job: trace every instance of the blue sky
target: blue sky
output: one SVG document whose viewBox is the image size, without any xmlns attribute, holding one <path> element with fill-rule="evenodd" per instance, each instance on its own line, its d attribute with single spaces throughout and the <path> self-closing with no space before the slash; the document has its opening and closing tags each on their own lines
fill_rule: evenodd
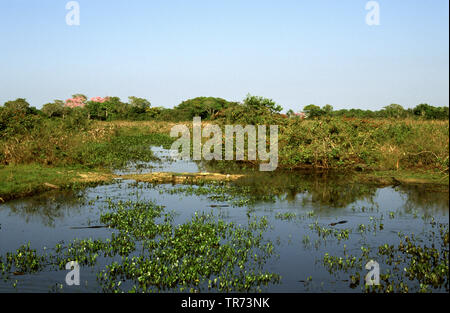
<svg viewBox="0 0 450 313">
<path fill-rule="evenodd" d="M 0 0 L 0 103 L 20 97 L 26 98 L 33 106 L 39 107 L 55 99 L 66 99 L 75 93 L 83 93 L 89 96 L 118 96 L 125 100 L 131 95 L 150 99 L 153 106 L 173 107 L 183 100 L 198 96 L 215 96 L 240 102 L 248 93 L 271 98 L 286 109 L 301 110 L 303 106 L 310 104 L 320 105 L 331 104 L 335 109 L 346 108 L 379 109 L 391 103 L 397 103 L 409 108 L 423 102 L 440 106 L 449 106 L 449 0 L 380 0 L 380 26 L 367 26 L 366 19 L 365 1 L 357 0 L 278 0 L 186 0 L 182 1 L 164 0 L 80 0 L 80 26 L 66 26 L 66 0 Z"/>
</svg>

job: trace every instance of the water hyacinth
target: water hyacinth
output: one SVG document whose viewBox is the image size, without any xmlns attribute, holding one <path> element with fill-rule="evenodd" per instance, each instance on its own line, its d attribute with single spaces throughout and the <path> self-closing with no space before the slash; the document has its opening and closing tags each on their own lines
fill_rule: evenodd
<svg viewBox="0 0 450 313">
<path fill-rule="evenodd" d="M 263 234 L 268 227 L 267 218 L 251 218 L 245 226 L 228 223 L 211 213 L 195 213 L 191 219 L 180 225 L 173 224 L 173 214 L 165 212 L 163 208 L 148 202 L 122 202 L 114 203 L 109 201 L 108 211 L 101 215 L 100 220 L 112 230 L 111 238 L 94 240 L 90 239 L 77 239 L 68 244 L 57 244 L 48 254 L 40 255 L 28 245 L 20 248 L 14 253 L 8 253 L 5 259 L 0 258 L 0 275 L 7 279 L 14 273 L 29 274 L 45 270 L 62 270 L 68 262 L 75 261 L 84 267 L 97 268 L 97 281 L 104 292 L 114 292 L 189 291 L 193 292 L 211 290 L 222 292 L 227 291 L 260 291 L 263 286 L 279 283 L 281 276 L 264 270 L 265 263 L 273 254 L 273 244 L 264 238 Z M 98 266 L 99 257 L 110 260 L 103 268 Z"/>
</svg>

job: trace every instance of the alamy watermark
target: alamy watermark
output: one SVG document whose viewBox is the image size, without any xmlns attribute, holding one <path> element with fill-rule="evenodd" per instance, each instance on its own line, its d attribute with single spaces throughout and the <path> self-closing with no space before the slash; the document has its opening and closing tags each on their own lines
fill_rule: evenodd
<svg viewBox="0 0 450 313">
<path fill-rule="evenodd" d="M 78 2 L 79 1 L 70 1 L 66 3 L 65 9 L 69 11 L 66 14 L 66 24 L 69 26 L 79 26 L 80 24 L 80 6 Z"/>
<path fill-rule="evenodd" d="M 368 11 L 366 15 L 365 21 L 367 25 L 372 26 L 380 26 L 380 5 L 378 1 L 368 1 L 365 6 L 365 10 Z M 66 24 L 69 26 L 80 26 L 80 5 L 78 1 L 70 1 L 66 3 L 65 9 L 69 12 L 66 13 Z"/>
<path fill-rule="evenodd" d="M 378 1 L 368 1 L 365 6 L 365 10 L 369 11 L 366 15 L 366 24 L 370 26 L 379 26 L 380 24 L 380 6 Z"/>
<path fill-rule="evenodd" d="M 252 161 L 258 160 L 267 162 L 259 165 L 260 171 L 274 171 L 278 166 L 278 125 L 270 125 L 269 129 L 270 131 L 269 138 L 267 138 L 267 127 L 264 125 L 247 125 L 244 127 L 241 125 L 225 125 L 225 132 L 224 136 L 221 129 L 218 125 L 208 124 L 202 129 L 201 117 L 194 117 L 192 128 L 192 160 L 199 160 L 230 160 L 245 161 L 245 136 L 247 136 L 247 160 Z M 179 137 L 172 145 L 171 149 L 173 158 L 181 158 L 185 160 L 191 159 L 191 134 L 190 130 L 186 125 L 178 124 L 171 128 L 170 137 Z M 225 156 L 223 156 L 223 138 L 225 141 Z M 209 138 L 203 145 L 202 138 Z"/>
<path fill-rule="evenodd" d="M 80 284 L 80 267 L 77 261 L 71 261 L 66 264 L 66 270 L 70 270 L 70 271 L 66 276 L 65 280 L 67 285 L 70 286 L 79 286 Z"/>
<path fill-rule="evenodd" d="M 380 285 L 380 267 L 378 262 L 371 260 L 365 265 L 365 269 L 370 271 L 366 274 L 365 278 L 365 282 L 367 286 Z"/>
</svg>

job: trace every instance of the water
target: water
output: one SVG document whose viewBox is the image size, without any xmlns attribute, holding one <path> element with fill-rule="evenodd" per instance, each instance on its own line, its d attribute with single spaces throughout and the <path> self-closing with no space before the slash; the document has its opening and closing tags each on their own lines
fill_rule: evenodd
<svg viewBox="0 0 450 313">
<path fill-rule="evenodd" d="M 168 191 L 181 186 L 168 184 L 156 186 L 124 180 L 118 180 L 112 184 L 88 188 L 80 192 L 63 192 L 53 191 L 37 196 L 13 201 L 0 205 L 0 255 L 16 250 L 20 245 L 30 242 L 32 247 L 42 252 L 45 246 L 50 248 L 61 242 L 67 243 L 76 238 L 109 238 L 112 230 L 104 228 L 92 229 L 72 229 L 76 227 L 99 225 L 99 216 L 104 210 L 108 199 L 115 201 L 152 201 L 159 205 L 165 206 L 167 211 L 176 211 L 175 223 L 182 223 L 199 211 L 220 213 L 226 220 L 245 225 L 250 216 L 267 216 L 271 229 L 264 235 L 275 244 L 276 257 L 269 259 L 264 269 L 282 275 L 281 283 L 270 286 L 263 291 L 276 292 L 353 292 L 344 276 L 334 276 L 327 272 L 321 262 L 325 252 L 338 255 L 342 254 L 344 243 L 348 251 L 357 253 L 363 243 L 375 246 L 388 242 L 396 242 L 398 232 L 420 234 L 424 229 L 422 217 L 433 216 L 437 222 L 448 223 L 449 201 L 448 191 L 432 189 L 422 186 L 377 187 L 373 185 L 347 184 L 344 177 L 295 173 L 256 173 L 238 184 L 249 187 L 253 195 L 271 194 L 272 200 L 261 200 L 248 205 L 235 206 L 229 201 L 220 202 L 211 200 L 207 195 L 186 195 L 182 193 L 172 194 Z M 59 284 L 64 284 L 67 271 L 46 271 L 35 274 L 12 277 L 18 281 L 16 289 L 12 287 L 11 281 L 0 281 L 0 292 L 47 292 Z M 321 225 L 343 221 L 347 223 L 335 225 L 336 229 L 357 229 L 360 224 L 369 225 L 369 218 L 383 216 L 384 229 L 371 235 L 359 234 L 346 241 L 326 240 L 314 241 L 314 233 L 309 226 L 316 221 Z M 140 166 L 131 166 L 119 173 L 129 173 L 151 171 L 195 172 L 202 170 L 202 166 L 188 161 L 169 162 L 165 160 L 162 164 L 157 162 Z M 64 287 L 63 292 L 101 292 L 96 280 L 96 272 L 111 261 L 102 260 L 97 267 L 81 270 L 81 285 L 77 287 Z M 281 214 L 294 214 L 298 217 L 314 214 L 311 218 L 280 219 Z M 153 148 L 158 156 L 166 157 L 168 152 L 161 148 Z M 311 276 L 314 282 L 308 284 L 304 282 Z M 304 240 L 309 237 L 313 239 L 309 243 Z"/>
<path fill-rule="evenodd" d="M 126 169 L 117 170 L 113 172 L 118 175 L 136 174 L 143 174 L 153 172 L 181 172 L 194 173 L 203 171 L 204 167 L 202 163 L 196 163 L 188 160 L 184 160 L 177 158 L 172 158 L 172 151 L 159 147 L 154 146 L 150 148 L 153 154 L 153 155 L 159 159 L 159 161 L 147 162 L 134 162 L 129 164 Z"/>
</svg>

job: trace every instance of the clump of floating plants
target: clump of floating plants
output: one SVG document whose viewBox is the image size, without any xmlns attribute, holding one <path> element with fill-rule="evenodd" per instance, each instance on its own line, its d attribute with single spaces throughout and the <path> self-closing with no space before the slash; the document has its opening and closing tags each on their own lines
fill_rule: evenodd
<svg viewBox="0 0 450 313">
<path fill-rule="evenodd" d="M 207 196 L 211 200 L 215 201 L 228 202 L 233 206 L 240 207 L 253 204 L 259 201 L 270 202 L 275 202 L 275 195 L 267 194 L 261 194 L 255 193 L 250 186 L 240 186 L 229 182 L 219 181 L 208 182 L 204 181 L 200 181 L 193 185 L 184 185 L 179 187 L 168 189 L 161 189 L 160 193 L 203 196 Z"/>
<path fill-rule="evenodd" d="M 39 271 L 43 269 L 46 263 L 45 257 L 38 255 L 35 249 L 32 249 L 28 243 L 27 245 L 23 245 L 17 249 L 15 253 L 7 253 L 5 259 L 0 255 L 0 275 L 4 276 L 12 271 L 13 275 L 18 275 L 24 273 L 34 273 Z"/>
<path fill-rule="evenodd" d="M 211 213 L 197 213 L 187 222 L 175 226 L 173 220 L 173 214 L 165 212 L 163 208 L 150 203 L 135 202 L 117 203 L 109 202 L 108 209 L 99 220 L 112 229 L 111 238 L 105 240 L 77 239 L 66 245 L 60 244 L 43 255 L 39 255 L 27 245 L 12 253 L 7 254 L 5 258 L 0 258 L 1 275 L 6 279 L 16 271 L 28 274 L 47 269 L 63 269 L 68 262 L 75 261 L 86 267 L 95 267 L 99 257 L 111 259 L 109 263 L 97 273 L 97 279 L 104 292 L 125 292 L 179 291 L 196 292 L 209 290 L 222 292 L 231 291 L 243 292 L 250 291 L 261 291 L 262 287 L 279 282 L 281 277 L 276 274 L 264 271 L 265 261 L 273 255 L 273 244 L 262 237 L 268 226 L 267 218 L 249 218 L 247 225 L 239 225 L 225 221 Z"/>
<path fill-rule="evenodd" d="M 323 264 L 330 273 L 336 275 L 344 273 L 350 274 L 350 287 L 355 288 L 359 287 L 366 292 L 416 292 L 449 291 L 449 235 L 448 224 L 432 221 L 427 224 L 429 228 L 422 236 L 398 234 L 399 241 L 397 245 L 387 243 L 374 248 L 367 246 L 362 246 L 359 255 L 352 255 L 344 248 L 344 256 L 330 256 L 327 252 L 323 259 Z M 366 285 L 365 276 L 368 271 L 363 268 L 371 260 L 376 260 L 380 268 L 379 285 Z"/>
<path fill-rule="evenodd" d="M 344 242 L 341 255 L 332 255 L 328 252 L 324 252 L 323 257 L 317 260 L 337 280 L 333 282 L 348 282 L 350 288 L 357 290 L 357 288 L 364 292 L 449 292 L 449 223 L 437 223 L 434 218 L 425 214 L 422 218 L 424 224 L 421 233 L 406 235 L 400 232 L 386 243 L 380 245 L 375 237 L 379 235 L 385 237 L 385 227 L 383 214 L 370 216 L 367 224 L 354 224 L 350 227 L 343 227 L 348 221 L 341 221 L 330 223 L 320 223 L 318 219 L 309 224 L 309 233 L 303 235 L 302 242 L 305 248 L 314 246 L 317 251 L 327 242 L 335 247 Z M 366 276 L 369 272 L 368 265 L 372 261 L 378 263 L 380 272 L 379 279 L 379 285 L 371 284 L 366 284 Z M 274 218 L 286 221 L 296 221 L 315 217 L 314 211 L 304 215 L 288 212 L 286 213 L 277 213 Z M 389 211 L 389 220 L 394 219 L 401 215 Z M 309 286 L 316 282 L 311 279 L 299 281 Z M 417 212 L 413 212 L 414 219 L 418 217 Z M 368 211 L 364 207 L 360 210 Z M 373 279 L 372 274 L 368 279 Z"/>
<path fill-rule="evenodd" d="M 276 219 L 283 220 L 291 221 L 297 218 L 297 214 L 292 212 L 287 212 L 285 213 L 276 213 L 275 216 Z"/>
</svg>

